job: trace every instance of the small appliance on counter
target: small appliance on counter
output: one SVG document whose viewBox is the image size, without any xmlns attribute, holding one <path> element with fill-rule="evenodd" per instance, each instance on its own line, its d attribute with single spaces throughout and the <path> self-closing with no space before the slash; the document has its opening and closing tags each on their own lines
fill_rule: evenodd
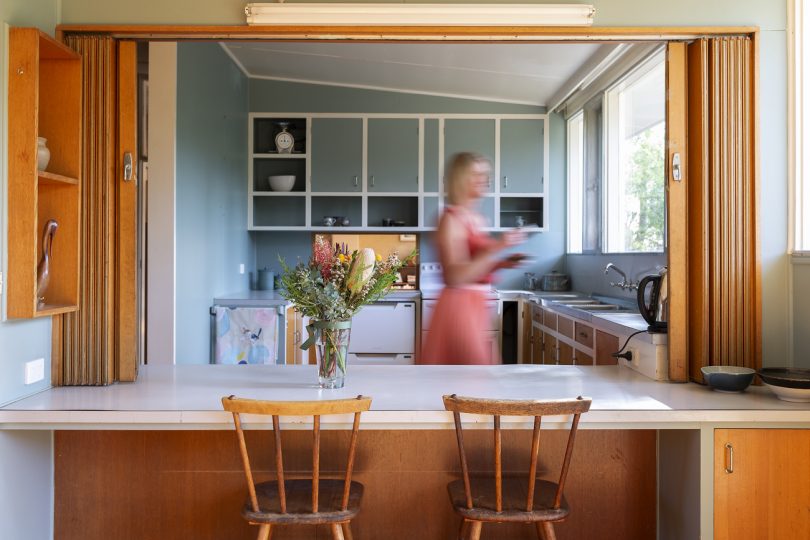
<svg viewBox="0 0 810 540">
<path fill-rule="evenodd" d="M 560 292 L 570 290 L 571 281 L 568 275 L 560 273 L 555 270 L 548 274 L 544 274 L 540 282 L 540 286 L 541 290 L 546 291 Z"/>
<path fill-rule="evenodd" d="M 638 286 L 637 295 L 638 308 L 642 316 L 649 325 L 648 332 L 655 333 L 667 333 L 668 298 L 667 275 L 667 269 L 665 266 L 658 274 L 648 275 L 641 279 Z M 650 291 L 648 296 L 647 292 L 648 287 Z"/>
</svg>

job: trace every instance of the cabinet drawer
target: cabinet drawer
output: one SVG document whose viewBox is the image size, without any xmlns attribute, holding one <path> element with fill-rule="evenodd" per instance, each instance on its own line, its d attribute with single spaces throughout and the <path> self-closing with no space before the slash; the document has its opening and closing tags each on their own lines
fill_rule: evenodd
<svg viewBox="0 0 810 540">
<path fill-rule="evenodd" d="M 574 324 L 573 320 L 567 318 L 562 316 L 558 316 L 557 329 L 560 334 L 569 338 L 573 339 L 574 335 Z"/>
<path fill-rule="evenodd" d="M 552 330 L 557 330 L 557 314 L 549 310 L 543 309 L 543 324 L 547 327 Z"/>
<path fill-rule="evenodd" d="M 541 307 L 534 305 L 536 306 L 532 306 L 531 316 L 533 321 L 542 324 L 543 322 L 543 310 Z"/>
<path fill-rule="evenodd" d="M 589 348 L 593 348 L 593 328 L 590 326 L 576 321 L 575 326 L 575 340 L 579 343 Z"/>
</svg>

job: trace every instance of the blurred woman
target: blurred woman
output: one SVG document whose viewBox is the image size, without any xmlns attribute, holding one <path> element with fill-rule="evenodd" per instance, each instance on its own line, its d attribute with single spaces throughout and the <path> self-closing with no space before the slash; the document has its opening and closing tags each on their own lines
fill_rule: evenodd
<svg viewBox="0 0 810 540">
<path fill-rule="evenodd" d="M 436 235 L 436 241 L 445 284 L 431 318 L 428 335 L 419 360 L 420 364 L 481 364 L 500 363 L 500 358 L 494 358 L 486 334 L 491 316 L 486 307 L 486 294 L 490 291 L 493 274 L 496 270 L 517 266 L 524 255 L 502 256 L 502 250 L 523 241 L 525 234 L 519 231 L 509 231 L 497 238 L 490 237 L 483 229 L 485 221 L 475 210 L 475 205 L 487 190 L 491 170 L 489 162 L 485 157 L 474 153 L 459 153 L 451 157 L 446 168 L 445 177 L 448 205 L 440 219 Z"/>
</svg>

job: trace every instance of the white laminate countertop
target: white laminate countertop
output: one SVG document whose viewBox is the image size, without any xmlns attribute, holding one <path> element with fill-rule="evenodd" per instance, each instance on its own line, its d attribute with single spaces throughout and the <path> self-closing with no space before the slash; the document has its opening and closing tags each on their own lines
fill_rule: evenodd
<svg viewBox="0 0 810 540">
<path fill-rule="evenodd" d="M 232 425 L 230 415 L 222 411 L 220 398 L 232 394 L 248 398 L 278 400 L 311 400 L 345 398 L 363 394 L 373 397 L 372 410 L 363 416 L 363 427 L 382 429 L 453 429 L 452 416 L 443 410 L 442 395 L 449 394 L 509 399 L 555 399 L 587 396 L 593 399 L 591 411 L 582 417 L 582 427 L 599 429 L 624 428 L 696 428 L 706 423 L 775 423 L 810 427 L 810 403 L 791 403 L 778 400 L 766 388 L 752 387 L 742 394 L 722 394 L 696 384 L 670 384 L 656 382 L 621 366 L 553 366 L 531 365 L 473 366 L 350 366 L 345 388 L 325 391 L 317 388 L 315 366 L 195 365 L 161 366 L 143 366 L 137 382 L 100 387 L 56 387 L 0 408 L 0 429 L 227 429 Z M 490 426 L 492 418 L 463 415 L 465 424 Z M 504 427 L 526 427 L 531 425 L 527 418 L 503 418 Z M 324 423 L 344 427 L 351 424 L 351 417 L 324 417 Z M 543 421 L 548 428 L 565 424 L 565 417 Z M 309 420 L 288 418 L 283 421 L 289 425 L 304 424 Z M 255 418 L 253 424 L 266 422 Z"/>
<path fill-rule="evenodd" d="M 213 303 L 215 305 L 246 307 L 254 306 L 259 307 L 267 307 L 293 305 L 290 301 L 286 299 L 276 290 L 249 290 L 225 294 L 214 298 Z M 421 294 L 419 290 L 392 290 L 386 295 L 382 301 L 410 301 L 420 298 Z"/>
</svg>

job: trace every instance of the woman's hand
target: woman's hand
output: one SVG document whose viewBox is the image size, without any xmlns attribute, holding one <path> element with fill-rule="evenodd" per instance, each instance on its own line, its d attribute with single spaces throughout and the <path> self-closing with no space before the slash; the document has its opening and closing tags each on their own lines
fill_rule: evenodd
<svg viewBox="0 0 810 540">
<path fill-rule="evenodd" d="M 526 241 L 527 235 L 524 230 L 518 228 L 505 231 L 501 236 L 500 241 L 501 245 L 501 249 L 503 249 L 517 245 Z"/>
<path fill-rule="evenodd" d="M 497 269 L 505 269 L 514 268 L 520 266 L 528 257 L 528 255 L 524 253 L 513 253 L 501 260 L 497 264 Z"/>
</svg>

